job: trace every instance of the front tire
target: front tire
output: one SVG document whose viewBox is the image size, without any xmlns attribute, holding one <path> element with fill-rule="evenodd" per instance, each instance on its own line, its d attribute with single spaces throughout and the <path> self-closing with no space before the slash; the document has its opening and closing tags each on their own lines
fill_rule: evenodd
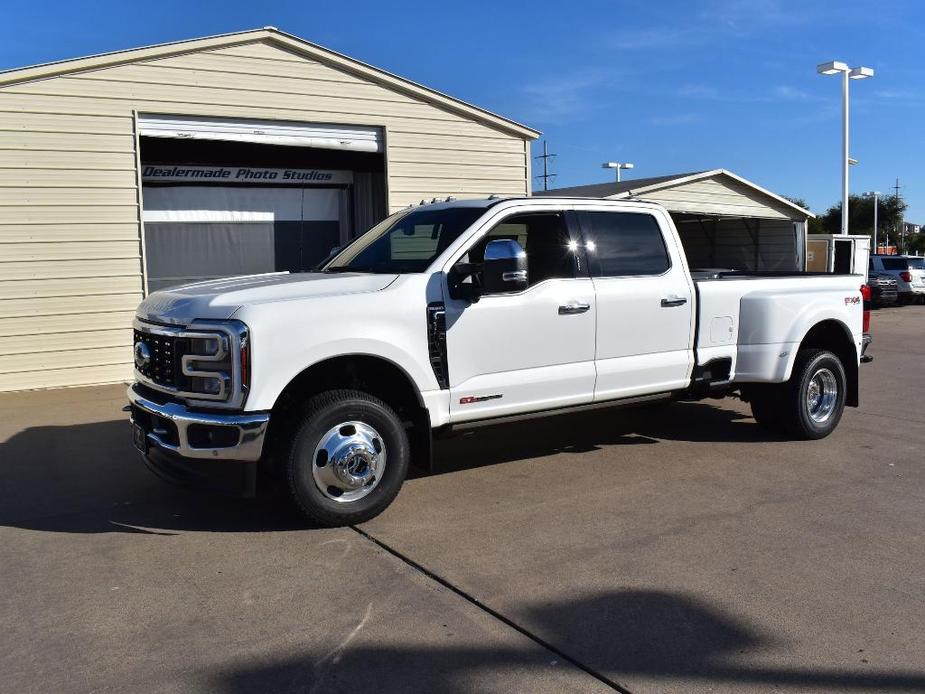
<svg viewBox="0 0 925 694">
<path fill-rule="evenodd" d="M 307 518 L 321 526 L 334 527 L 360 523 L 379 515 L 396 497 L 406 477 L 410 456 L 410 448 L 406 432 L 395 412 L 384 402 L 366 393 L 353 390 L 335 390 L 319 394 L 309 399 L 295 424 L 295 432 L 286 455 L 288 487 L 293 501 Z"/>
</svg>

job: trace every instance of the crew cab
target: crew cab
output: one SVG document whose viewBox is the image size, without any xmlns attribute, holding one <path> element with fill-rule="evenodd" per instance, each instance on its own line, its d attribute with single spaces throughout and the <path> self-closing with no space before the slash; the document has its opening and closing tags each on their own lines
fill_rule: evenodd
<svg viewBox="0 0 925 694">
<path fill-rule="evenodd" d="M 866 343 L 860 275 L 690 270 L 672 219 L 663 207 L 647 202 L 528 197 L 424 203 L 395 213 L 339 251 L 313 273 L 263 275 L 213 280 L 152 293 L 137 309 L 135 324 L 135 382 L 128 390 L 135 442 L 153 471 L 174 481 L 215 483 L 252 495 L 258 466 L 282 479 L 297 506 L 317 525 L 345 525 L 369 519 L 384 510 L 399 492 L 411 462 L 430 466 L 432 437 L 455 429 L 583 409 L 734 394 L 749 402 L 759 425 L 790 438 L 819 439 L 834 431 L 845 407 L 858 405 L 858 368 Z"/>
</svg>

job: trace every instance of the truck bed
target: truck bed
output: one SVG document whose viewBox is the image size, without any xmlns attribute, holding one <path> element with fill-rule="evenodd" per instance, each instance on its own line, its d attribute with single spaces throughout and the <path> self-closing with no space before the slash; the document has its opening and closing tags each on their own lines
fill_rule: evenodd
<svg viewBox="0 0 925 694">
<path fill-rule="evenodd" d="M 860 287 L 865 281 L 864 276 L 809 272 L 776 272 L 734 271 L 709 269 L 692 271 L 697 301 L 695 346 L 696 366 L 702 366 L 717 359 L 731 359 L 731 380 L 750 382 L 782 382 L 790 372 L 801 338 L 823 317 L 838 316 L 860 351 L 863 304 L 860 297 Z"/>
</svg>

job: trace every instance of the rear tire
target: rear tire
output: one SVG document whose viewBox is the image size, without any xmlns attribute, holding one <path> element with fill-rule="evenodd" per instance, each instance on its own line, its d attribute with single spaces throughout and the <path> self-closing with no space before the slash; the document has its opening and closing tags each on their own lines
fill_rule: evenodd
<svg viewBox="0 0 925 694">
<path fill-rule="evenodd" d="M 776 384 L 767 384 L 755 388 L 750 396 L 750 402 L 752 413 L 758 425 L 770 433 L 780 435 L 786 433 L 786 428 L 781 419 L 782 401 L 781 386 Z"/>
<path fill-rule="evenodd" d="M 353 390 L 333 390 L 316 395 L 308 401 L 295 422 L 294 433 L 286 455 L 286 466 L 289 491 L 294 503 L 309 520 L 324 527 L 346 526 L 366 521 L 380 514 L 396 497 L 406 477 L 410 456 L 410 448 L 406 432 L 395 412 L 384 402 L 366 393 Z"/>
<path fill-rule="evenodd" d="M 790 380 L 783 387 L 782 407 L 779 415 L 785 431 L 795 438 L 811 440 L 825 438 L 836 428 L 842 416 L 846 402 L 847 382 L 844 367 L 838 357 L 830 351 L 819 349 L 804 349 L 798 353 Z"/>
</svg>

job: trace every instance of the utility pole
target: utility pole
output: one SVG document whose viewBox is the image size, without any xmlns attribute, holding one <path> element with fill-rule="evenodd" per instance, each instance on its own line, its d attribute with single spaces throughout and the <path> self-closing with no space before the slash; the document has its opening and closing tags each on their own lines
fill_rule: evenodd
<svg viewBox="0 0 925 694">
<path fill-rule="evenodd" d="M 556 156 L 555 154 L 550 154 L 548 151 L 547 141 L 543 140 L 543 154 L 535 157 L 535 159 L 541 159 L 543 163 L 543 173 L 537 177 L 543 180 L 543 190 L 547 192 L 549 179 L 556 177 L 556 174 L 550 174 L 548 168 L 548 163 L 550 159 Z"/>
<path fill-rule="evenodd" d="M 900 247 L 897 252 L 905 253 L 905 242 L 904 223 L 902 213 L 899 212 L 898 227 L 898 233 L 897 237 L 900 241 Z M 900 180 L 897 176 L 894 188 L 895 192 L 895 202 L 897 211 L 899 211 L 900 195 Z"/>
</svg>

